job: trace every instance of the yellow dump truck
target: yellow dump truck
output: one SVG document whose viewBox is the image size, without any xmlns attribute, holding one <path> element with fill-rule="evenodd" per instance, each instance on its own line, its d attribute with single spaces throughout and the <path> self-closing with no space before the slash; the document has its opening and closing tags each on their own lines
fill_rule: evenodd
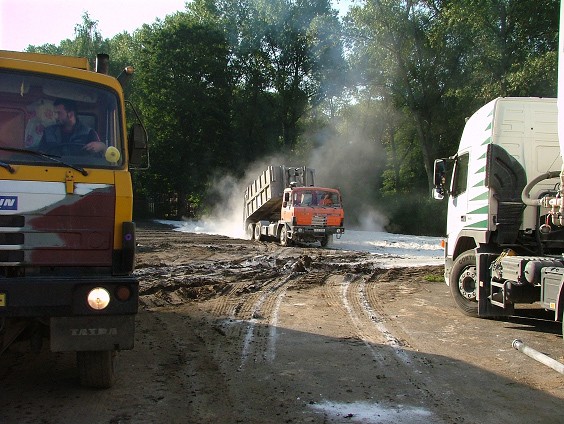
<svg viewBox="0 0 564 424">
<path fill-rule="evenodd" d="M 132 274 L 135 260 L 135 225 L 132 219 L 133 194 L 129 167 L 139 165 L 146 159 L 147 134 L 139 121 L 126 126 L 125 102 L 122 85 L 134 71 L 129 66 L 116 78 L 108 75 L 108 55 L 97 55 L 96 70 L 90 70 L 87 59 L 83 58 L 27 53 L 0 51 L 0 355 L 14 342 L 28 343 L 32 350 L 39 350 L 48 338 L 51 351 L 76 351 L 78 372 L 83 386 L 108 388 L 114 383 L 114 360 L 117 350 L 133 349 L 135 318 L 138 308 L 138 282 Z"/>
</svg>

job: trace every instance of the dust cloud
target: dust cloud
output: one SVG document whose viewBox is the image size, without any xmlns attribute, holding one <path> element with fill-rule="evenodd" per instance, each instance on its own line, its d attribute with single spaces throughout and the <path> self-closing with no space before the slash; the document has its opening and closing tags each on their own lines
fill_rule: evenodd
<svg viewBox="0 0 564 424">
<path fill-rule="evenodd" d="M 231 175 L 217 176 L 210 185 L 212 189 L 209 196 L 214 199 L 214 205 L 210 212 L 201 217 L 197 223 L 191 222 L 201 230 L 213 234 L 220 234 L 232 237 L 245 238 L 243 220 L 244 190 L 268 165 L 307 166 L 315 169 L 315 185 L 336 188 L 341 191 L 345 212 L 345 228 L 366 231 L 382 231 L 388 222 L 387 218 L 379 212 L 373 200 L 378 189 L 382 167 L 382 149 L 375 141 L 365 140 L 358 136 L 330 137 L 322 137 L 317 134 L 315 140 L 316 146 L 308 153 L 300 155 L 293 154 L 274 156 L 249 166 L 242 178 L 238 179 Z"/>
<path fill-rule="evenodd" d="M 308 165 L 316 170 L 316 185 L 339 188 L 342 194 L 345 212 L 345 233 L 342 239 L 334 241 L 333 249 L 369 252 L 377 255 L 380 265 L 385 267 L 397 265 L 399 259 L 410 266 L 443 263 L 442 249 L 439 245 L 440 238 L 421 236 L 412 236 L 387 233 L 384 229 L 389 223 L 387 217 L 380 213 L 374 203 L 370 201 L 371 197 L 378 188 L 383 165 L 382 154 L 383 148 L 376 143 L 359 138 L 327 137 L 321 142 L 317 141 L 317 145 L 309 154 L 272 157 L 265 161 L 252 164 L 242 178 L 236 178 L 230 175 L 216 177 L 211 186 L 214 190 L 210 194 L 214 200 L 214 207 L 198 221 L 185 221 L 179 229 L 180 231 L 223 235 L 234 238 L 246 238 L 243 222 L 244 192 L 247 186 L 270 165 L 301 166 Z"/>
<path fill-rule="evenodd" d="M 345 131 L 343 135 L 339 136 L 328 137 L 317 141 L 318 145 L 311 153 L 308 164 L 316 170 L 316 185 L 338 188 L 341 192 L 345 209 L 345 226 L 351 229 L 371 231 L 382 231 L 388 222 L 387 218 L 378 211 L 374 202 L 379 186 L 383 163 L 382 159 L 383 155 L 381 146 L 376 142 L 363 137 L 362 134 Z"/>
</svg>

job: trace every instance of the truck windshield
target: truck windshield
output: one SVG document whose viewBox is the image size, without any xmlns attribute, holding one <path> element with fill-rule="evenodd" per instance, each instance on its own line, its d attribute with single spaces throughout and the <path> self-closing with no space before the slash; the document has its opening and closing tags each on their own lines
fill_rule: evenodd
<svg viewBox="0 0 564 424">
<path fill-rule="evenodd" d="M 1 71 L 0 76 L 0 161 L 9 164 L 28 164 L 33 165 L 50 163 L 56 166 L 67 166 L 103 168 L 122 167 L 124 155 L 123 143 L 121 135 L 119 102 L 116 93 L 103 87 L 62 77 L 44 76 L 35 74 Z M 61 161 L 54 161 L 49 158 L 57 158 Z M 42 154 L 28 154 L 35 151 Z"/>
<path fill-rule="evenodd" d="M 340 207 L 339 196 L 337 192 L 321 190 L 311 190 L 299 190 L 294 192 L 293 198 L 293 202 L 294 206 L 323 206 Z"/>
</svg>

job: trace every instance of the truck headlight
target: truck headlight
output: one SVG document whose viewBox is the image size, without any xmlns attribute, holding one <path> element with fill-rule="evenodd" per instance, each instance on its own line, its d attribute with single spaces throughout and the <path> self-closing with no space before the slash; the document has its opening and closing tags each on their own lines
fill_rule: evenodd
<svg viewBox="0 0 564 424">
<path fill-rule="evenodd" d="M 109 304 L 110 300 L 110 296 L 109 292 L 105 289 L 101 287 L 97 287 L 89 291 L 87 298 L 87 301 L 90 307 L 95 310 L 102 310 L 106 308 Z"/>
</svg>

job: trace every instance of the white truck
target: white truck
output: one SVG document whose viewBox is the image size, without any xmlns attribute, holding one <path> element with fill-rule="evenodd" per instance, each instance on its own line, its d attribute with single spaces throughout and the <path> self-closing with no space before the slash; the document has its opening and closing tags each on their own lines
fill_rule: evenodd
<svg viewBox="0 0 564 424">
<path fill-rule="evenodd" d="M 558 79 L 558 99 L 534 98 L 497 98 L 479 109 L 466 123 L 457 153 L 452 158 L 435 160 L 435 181 L 434 198 L 441 199 L 448 195 L 447 237 L 445 244 L 445 280 L 456 303 L 465 314 L 472 316 L 500 316 L 513 314 L 515 304 L 539 302 L 542 307 L 554 313 L 554 320 L 563 321 L 564 299 L 564 170 L 562 163 L 564 148 L 564 29 L 564 9 L 561 3 Z"/>
<path fill-rule="evenodd" d="M 483 316 L 512 314 L 515 303 L 531 303 L 540 300 L 546 308 L 556 311 L 555 318 L 561 319 L 562 313 L 560 282 L 564 273 L 564 231 L 555 220 L 554 207 L 540 200 L 558 196 L 559 175 L 562 164 L 557 133 L 558 115 L 555 99 L 531 98 L 498 98 L 483 106 L 467 121 L 457 153 L 452 158 L 435 160 L 435 198 L 448 194 L 447 238 L 445 245 L 445 279 L 458 306 L 468 315 Z M 447 177 L 451 182 L 447 188 Z"/>
</svg>

